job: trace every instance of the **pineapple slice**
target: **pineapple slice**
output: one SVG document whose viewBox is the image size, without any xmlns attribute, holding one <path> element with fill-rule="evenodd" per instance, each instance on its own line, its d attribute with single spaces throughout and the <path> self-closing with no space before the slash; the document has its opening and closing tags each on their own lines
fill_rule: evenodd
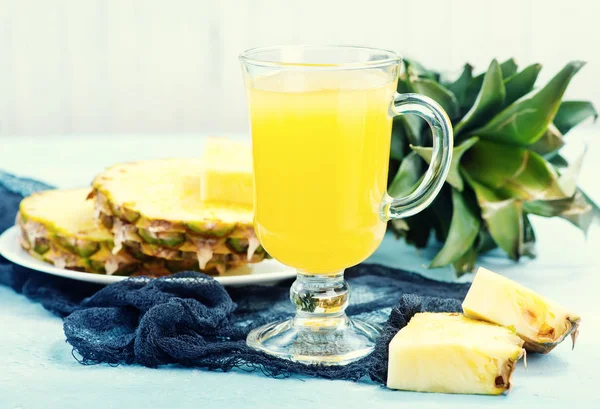
<svg viewBox="0 0 600 409">
<path fill-rule="evenodd" d="M 217 274 L 241 264 L 260 262 L 266 255 L 253 230 L 253 207 L 239 202 L 201 201 L 202 173 L 205 168 L 203 161 L 198 159 L 159 159 L 114 165 L 95 177 L 92 185 L 94 190 L 91 196 L 95 201 L 97 219 L 112 232 L 114 239 L 113 253 L 126 246 L 131 251 L 164 260 L 178 260 L 195 253 L 198 269 L 207 272 L 213 272 L 211 266 L 218 265 Z"/>
<path fill-rule="evenodd" d="M 489 323 L 468 318 L 458 313 L 417 313 L 408 324 L 395 335 L 389 346 L 388 378 L 387 383 L 388 388 L 425 392 L 430 392 L 498 395 L 509 389 L 512 372 L 516 362 L 524 353 L 522 340 L 509 329 Z"/>
<path fill-rule="evenodd" d="M 90 188 L 76 189 L 49 190 L 32 194 L 21 201 L 16 223 L 21 230 L 20 245 L 34 257 L 59 267 L 97 273 L 123 273 L 131 271 L 138 262 L 124 251 L 114 255 L 110 252 L 114 241 L 109 231 L 97 225 L 95 220 L 93 203 L 86 200 Z"/>
<path fill-rule="evenodd" d="M 525 341 L 525 349 L 532 352 L 547 353 L 564 340 L 567 335 L 571 334 L 574 346 L 580 320 L 579 316 L 570 312 L 560 305 L 517 283 L 484 268 L 479 269 L 462 305 L 465 314 L 472 318 L 484 320 L 508 327 L 513 327 L 518 335 Z"/>
<path fill-rule="evenodd" d="M 200 194 L 201 200 L 209 202 L 236 203 L 251 206 L 253 205 L 253 187 L 252 158 L 250 146 L 245 143 L 233 141 L 223 138 L 209 138 L 205 147 L 202 160 L 203 168 L 201 175 Z"/>
</svg>

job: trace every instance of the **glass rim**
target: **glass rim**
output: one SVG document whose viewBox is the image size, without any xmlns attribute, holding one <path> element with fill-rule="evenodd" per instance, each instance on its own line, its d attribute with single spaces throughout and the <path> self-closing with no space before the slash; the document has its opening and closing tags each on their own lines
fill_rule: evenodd
<svg viewBox="0 0 600 409">
<path fill-rule="evenodd" d="M 335 44 L 331 45 L 289 45 L 281 45 L 250 48 L 241 53 L 238 58 L 241 62 L 245 64 L 263 67 L 282 68 L 328 69 L 351 69 L 374 68 L 380 68 L 394 64 L 398 64 L 403 60 L 400 54 L 390 50 L 367 46 L 347 45 L 339 45 Z M 272 61 L 255 57 L 262 53 L 294 48 L 297 49 L 332 49 L 361 50 L 374 53 L 385 54 L 386 58 L 368 61 L 345 62 L 339 63 L 312 63 L 285 61 Z"/>
</svg>

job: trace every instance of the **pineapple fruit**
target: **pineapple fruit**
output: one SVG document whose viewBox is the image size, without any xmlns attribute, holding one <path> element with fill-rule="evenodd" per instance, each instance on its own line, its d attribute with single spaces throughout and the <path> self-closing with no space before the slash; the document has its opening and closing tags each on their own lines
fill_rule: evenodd
<svg viewBox="0 0 600 409">
<path fill-rule="evenodd" d="M 209 164 L 209 172 L 204 171 L 204 161 L 196 159 L 163 159 L 115 165 L 98 175 L 92 183 L 97 217 L 114 235 L 115 253 L 124 248 L 141 259 L 148 256 L 166 260 L 166 268 L 170 271 L 179 271 L 184 264 L 189 269 L 221 274 L 230 268 L 253 262 L 260 262 L 266 255 L 254 233 L 253 226 L 253 210 L 246 196 L 240 203 L 230 200 L 237 190 L 224 190 L 212 196 L 204 192 L 204 197 L 216 199 L 211 201 L 201 201 L 203 182 L 228 184 L 240 175 L 240 171 L 225 172 L 227 166 L 223 165 L 218 169 Z M 240 184 L 245 186 L 242 195 L 248 196 L 248 180 Z M 207 153 L 220 149 L 209 142 Z M 234 163 L 230 168 L 238 169 Z"/>
<path fill-rule="evenodd" d="M 193 270 L 220 274 L 231 268 L 263 260 L 266 255 L 254 233 L 252 223 L 253 213 L 251 152 L 248 145 L 212 138 L 207 144 L 204 158 L 200 160 L 188 159 L 172 159 L 120 164 L 109 168 L 94 179 L 92 192 L 88 189 L 56 190 L 35 194 L 23 200 L 17 222 L 21 229 L 21 245 L 34 256 L 62 268 L 98 273 L 160 276 L 186 270 Z"/>
<path fill-rule="evenodd" d="M 431 392 L 498 395 L 509 389 L 511 375 L 515 369 L 515 364 L 524 353 L 522 340 L 510 329 L 493 324 L 468 318 L 458 313 L 418 313 L 394 337 L 389 345 L 388 379 L 387 384 L 388 388 L 414 391 Z"/>
<path fill-rule="evenodd" d="M 203 153 L 200 189 L 200 197 L 203 202 L 226 203 L 236 203 L 253 207 L 253 186 L 252 157 L 250 148 L 248 144 L 223 138 L 209 138 Z"/>
<path fill-rule="evenodd" d="M 462 305 L 465 314 L 469 317 L 487 321 L 515 329 L 516 333 L 525 341 L 525 350 L 541 353 L 548 353 L 570 334 L 574 345 L 580 322 L 580 317 L 553 301 L 546 299 L 539 294 L 515 282 L 481 267 L 477 273 L 474 280 Z"/>
<path fill-rule="evenodd" d="M 21 231 L 20 243 L 23 248 L 36 258 L 53 264 L 58 267 L 94 273 L 125 274 L 136 268 L 138 261 L 125 251 L 112 253 L 113 241 L 109 231 L 96 225 L 94 215 L 93 204 L 85 200 L 90 189 L 71 189 L 69 190 L 52 190 L 36 193 L 22 200 L 16 222 Z"/>
</svg>

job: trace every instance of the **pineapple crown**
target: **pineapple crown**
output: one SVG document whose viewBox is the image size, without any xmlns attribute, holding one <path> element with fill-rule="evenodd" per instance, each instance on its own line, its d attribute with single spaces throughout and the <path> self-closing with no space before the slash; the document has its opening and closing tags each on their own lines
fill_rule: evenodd
<svg viewBox="0 0 600 409">
<path fill-rule="evenodd" d="M 570 164 L 559 152 L 565 143 L 564 136 L 579 123 L 591 117 L 596 118 L 597 112 L 590 101 L 561 101 L 570 81 L 585 63 L 580 61 L 571 61 L 542 88 L 534 88 L 542 65 L 533 63 L 520 71 L 512 58 L 501 64 L 495 58 L 484 73 L 473 77 L 473 66 L 466 64 L 457 79 L 447 79 L 440 73 L 427 69 L 414 60 L 405 60 L 398 84 L 398 93 L 415 92 L 432 98 L 444 108 L 453 123 L 455 142 L 451 168 L 444 187 L 432 205 L 421 213 L 403 220 L 392 221 L 390 227 L 397 234 L 418 247 L 426 247 L 432 231 L 444 245 L 431 262 L 430 267 L 453 265 L 458 274 L 472 271 L 478 254 L 500 247 L 511 259 L 518 260 L 522 256 L 535 257 L 535 234 L 529 219 L 529 214 L 563 218 L 585 231 L 589 228 L 597 207 L 577 185 L 577 176 L 583 162 L 583 154 Z M 432 156 L 430 131 L 419 118 L 412 116 L 394 117 L 390 162 L 389 194 L 393 196 L 406 196 L 418 185 Z"/>
</svg>

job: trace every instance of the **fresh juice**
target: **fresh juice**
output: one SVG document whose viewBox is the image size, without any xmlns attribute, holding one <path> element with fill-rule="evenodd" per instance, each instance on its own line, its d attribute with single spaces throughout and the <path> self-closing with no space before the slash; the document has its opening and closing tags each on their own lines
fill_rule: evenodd
<svg viewBox="0 0 600 409">
<path fill-rule="evenodd" d="M 392 120 L 389 112 L 397 80 L 371 70 L 323 71 L 284 72 L 255 79 L 248 90 L 251 117 L 255 195 L 255 229 L 263 246 L 274 258 L 307 274 L 334 273 L 361 262 L 374 252 L 384 236 L 386 224 L 379 216 L 380 203 L 386 191 Z"/>
</svg>

